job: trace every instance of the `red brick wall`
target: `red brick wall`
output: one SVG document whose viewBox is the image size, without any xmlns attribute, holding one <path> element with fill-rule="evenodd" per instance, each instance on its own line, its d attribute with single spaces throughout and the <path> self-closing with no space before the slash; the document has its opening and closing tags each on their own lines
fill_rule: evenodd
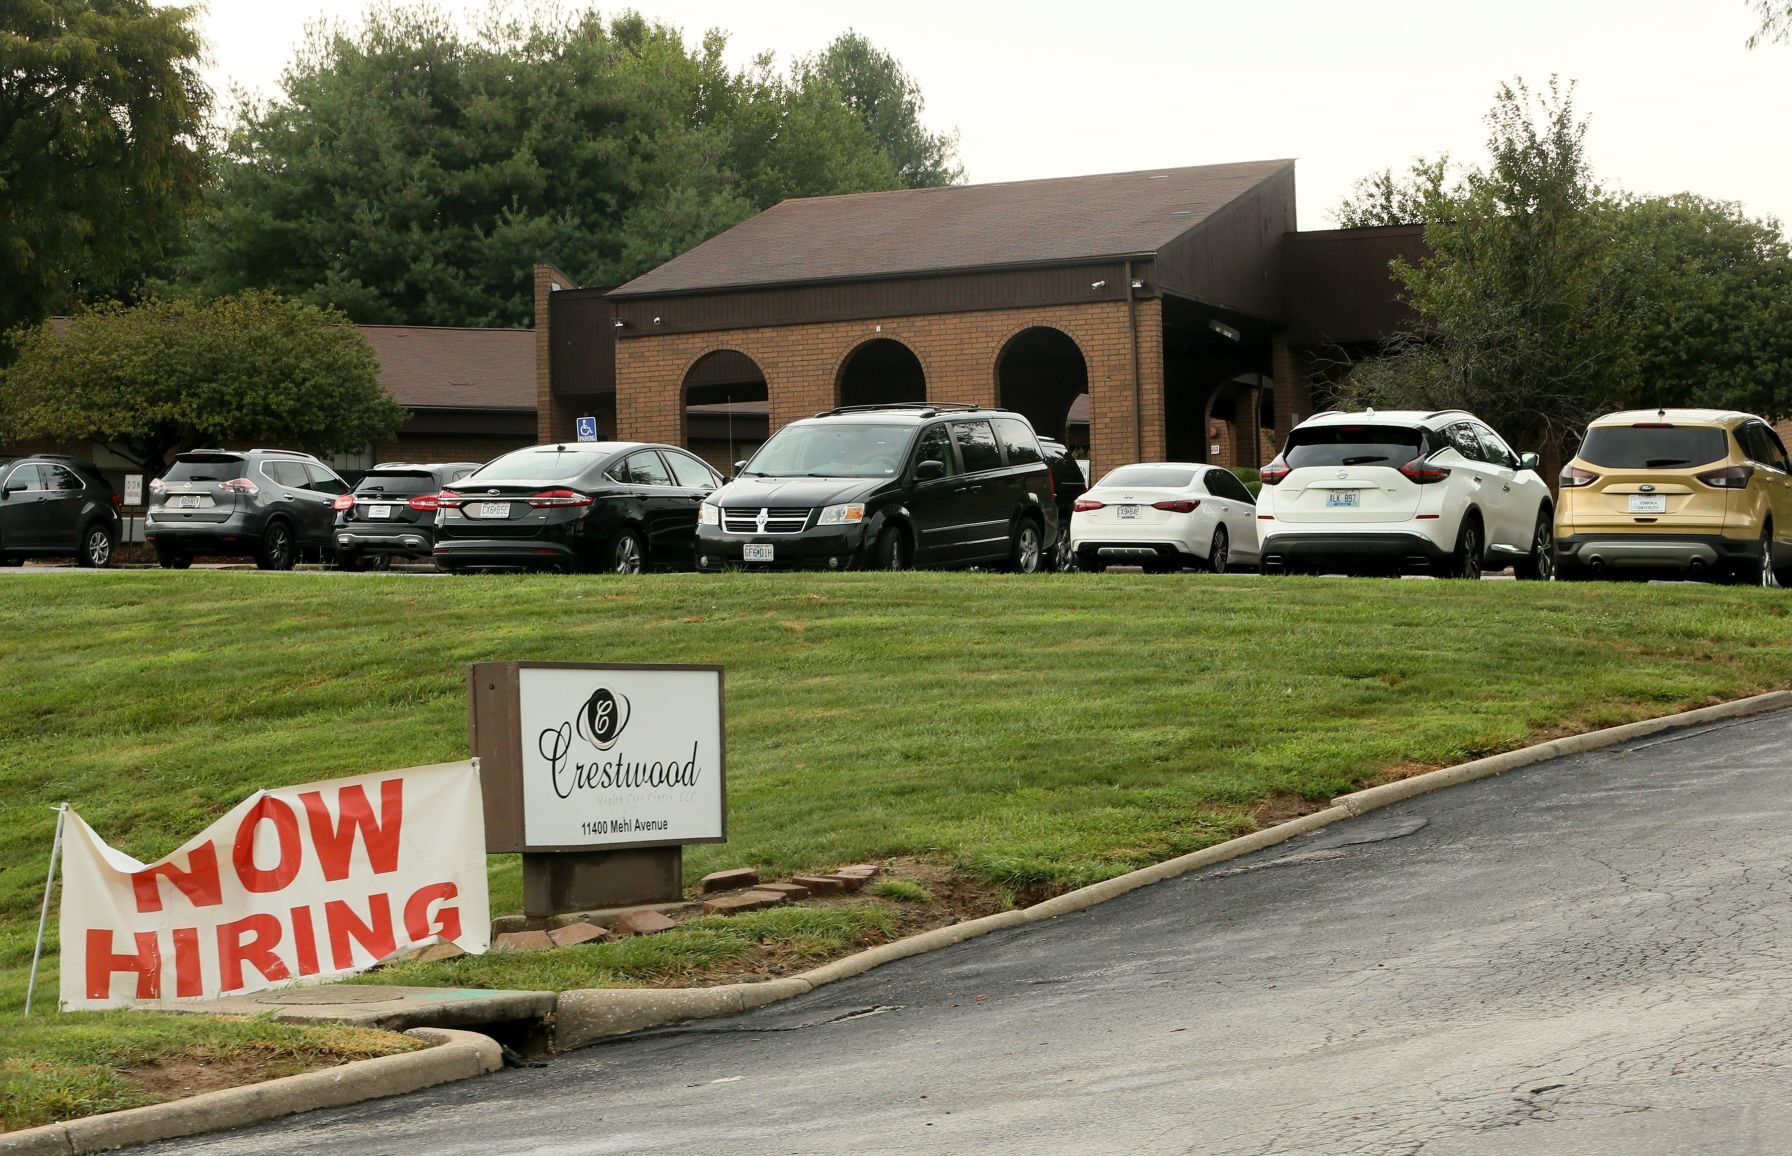
<svg viewBox="0 0 1792 1156">
<path fill-rule="evenodd" d="M 549 301 L 550 295 L 556 289 L 576 289 L 577 284 L 550 263 L 536 263 L 533 272 L 538 442 L 544 443 L 559 439 L 571 440 L 575 435 L 574 420 L 577 415 L 569 413 L 552 391 Z"/>
<path fill-rule="evenodd" d="M 879 337 L 903 342 L 916 354 L 926 376 L 928 400 L 995 406 L 998 398 L 997 360 L 1008 339 L 1037 324 L 1058 327 L 1078 343 L 1087 364 L 1092 406 L 1091 455 L 1098 473 L 1130 461 L 1160 459 L 1164 451 L 1164 394 L 1161 304 L 1155 298 L 1136 302 L 1137 362 L 1145 430 L 1143 447 L 1136 444 L 1133 411 L 1133 342 L 1128 332 L 1126 303 L 1114 302 L 683 334 L 644 334 L 622 338 L 617 345 L 617 417 L 620 438 L 684 444 L 684 383 L 687 372 L 702 356 L 720 349 L 734 349 L 755 360 L 767 382 L 771 428 L 835 407 L 841 366 L 860 344 Z"/>
</svg>

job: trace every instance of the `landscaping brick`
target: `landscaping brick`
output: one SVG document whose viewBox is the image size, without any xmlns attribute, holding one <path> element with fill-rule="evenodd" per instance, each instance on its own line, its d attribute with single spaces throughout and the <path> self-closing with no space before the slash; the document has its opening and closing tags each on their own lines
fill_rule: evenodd
<svg viewBox="0 0 1792 1156">
<path fill-rule="evenodd" d="M 439 943 L 424 948 L 410 957 L 414 962 L 432 962 L 456 958 L 467 954 L 464 950 L 454 943 Z"/>
<path fill-rule="evenodd" d="M 831 877 L 841 884 L 842 888 L 848 892 L 856 892 L 863 888 L 870 878 L 863 875 L 855 875 L 837 874 Z"/>
<path fill-rule="evenodd" d="M 753 890 L 737 894 L 718 897 L 704 902 L 703 909 L 707 914 L 730 915 L 777 906 L 786 902 L 786 896 L 775 891 Z"/>
<path fill-rule="evenodd" d="M 626 912 L 616 920 L 614 931 L 620 935 L 643 935 L 654 934 L 674 929 L 677 923 L 659 912 L 645 909 Z"/>
<path fill-rule="evenodd" d="M 494 952 L 537 951 L 550 949 L 555 945 L 547 932 L 538 930 L 506 932 L 497 936 L 491 947 Z"/>
<path fill-rule="evenodd" d="M 884 870 L 880 865 L 872 864 L 856 864 L 839 868 L 833 874 L 838 875 L 857 875 L 868 878 L 876 876 Z"/>
<path fill-rule="evenodd" d="M 585 922 L 578 922 L 554 929 L 547 934 L 556 947 L 564 947 L 587 942 L 600 941 L 610 938 L 611 934 L 607 929 Z"/>
<path fill-rule="evenodd" d="M 845 888 L 844 882 L 831 876 L 809 875 L 800 875 L 792 878 L 792 882 L 801 885 L 817 896 L 836 894 L 842 892 Z"/>
<path fill-rule="evenodd" d="M 701 891 L 706 894 L 714 892 L 750 887 L 759 884 L 759 875 L 756 869 L 745 867 L 710 873 L 703 878 L 700 885 Z"/>
<path fill-rule="evenodd" d="M 772 892 L 785 895 L 789 900 L 794 901 L 809 898 L 812 891 L 807 887 L 795 882 L 776 882 L 760 885 L 757 890 Z"/>
</svg>

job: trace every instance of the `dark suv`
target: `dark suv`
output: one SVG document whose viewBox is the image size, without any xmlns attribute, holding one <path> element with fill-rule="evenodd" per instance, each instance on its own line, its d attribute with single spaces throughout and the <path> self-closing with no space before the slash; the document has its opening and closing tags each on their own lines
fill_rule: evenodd
<svg viewBox="0 0 1792 1156">
<path fill-rule="evenodd" d="M 698 566 L 709 571 L 735 566 L 832 569 L 1005 564 L 1023 573 L 1040 570 L 1061 533 L 1052 472 L 1030 423 L 1019 413 L 955 404 L 913 403 L 847 407 L 788 424 L 771 437 L 733 479 L 699 507 Z"/>
<path fill-rule="evenodd" d="M 1052 570 L 1066 571 L 1072 568 L 1074 560 L 1070 550 L 1070 526 L 1075 503 L 1089 488 L 1081 465 L 1066 445 L 1053 439 L 1040 436 L 1039 441 L 1052 472 L 1060 528 L 1057 543 L 1050 556 Z"/>
<path fill-rule="evenodd" d="M 454 463 L 384 463 L 375 466 L 362 477 L 350 494 L 337 495 L 332 505 L 336 512 L 334 538 L 337 566 L 347 570 L 362 570 L 372 566 L 384 567 L 394 558 L 433 558 L 441 490 L 480 469 L 480 463 L 462 462 Z"/>
<path fill-rule="evenodd" d="M 335 518 L 334 499 L 350 489 L 334 471 L 310 454 L 265 448 L 240 451 L 200 449 L 179 455 L 164 476 L 151 482 L 145 534 L 163 568 L 187 568 L 195 555 L 248 555 L 264 570 L 291 569 L 303 554 L 322 558 L 331 551 Z"/>
<path fill-rule="evenodd" d="M 19 565 L 26 556 L 73 556 L 82 567 L 105 567 L 111 565 L 122 527 L 119 497 L 93 464 L 62 455 L 39 455 L 0 460 L 0 565 Z"/>
</svg>

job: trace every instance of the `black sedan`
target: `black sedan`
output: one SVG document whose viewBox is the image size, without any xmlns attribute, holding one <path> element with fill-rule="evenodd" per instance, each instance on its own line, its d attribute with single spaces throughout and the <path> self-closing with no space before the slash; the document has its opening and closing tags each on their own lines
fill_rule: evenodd
<svg viewBox="0 0 1792 1156">
<path fill-rule="evenodd" d="M 722 483 L 718 473 L 686 450 L 666 445 L 607 442 L 554 444 L 527 448 L 499 457 L 440 493 L 434 558 L 443 570 L 482 569 L 599 570 L 627 574 L 651 568 L 694 569 L 694 542 L 699 502 Z"/>
</svg>

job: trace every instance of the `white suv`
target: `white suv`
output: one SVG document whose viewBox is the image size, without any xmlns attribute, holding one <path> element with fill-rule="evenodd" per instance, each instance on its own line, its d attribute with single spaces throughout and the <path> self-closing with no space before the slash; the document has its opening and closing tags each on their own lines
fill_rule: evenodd
<svg viewBox="0 0 1792 1156">
<path fill-rule="evenodd" d="M 1520 578 L 1550 578 L 1554 567 L 1551 493 L 1536 471 L 1537 454 L 1518 455 L 1486 425 L 1461 410 L 1377 412 L 1371 409 L 1360 413 L 1330 412 L 1316 415 L 1292 430 L 1280 456 L 1261 470 L 1257 510 L 1262 572 L 1337 570 L 1352 572 L 1420 569 L 1445 577 L 1477 578 L 1486 564 L 1499 570 L 1511 564 Z"/>
</svg>

